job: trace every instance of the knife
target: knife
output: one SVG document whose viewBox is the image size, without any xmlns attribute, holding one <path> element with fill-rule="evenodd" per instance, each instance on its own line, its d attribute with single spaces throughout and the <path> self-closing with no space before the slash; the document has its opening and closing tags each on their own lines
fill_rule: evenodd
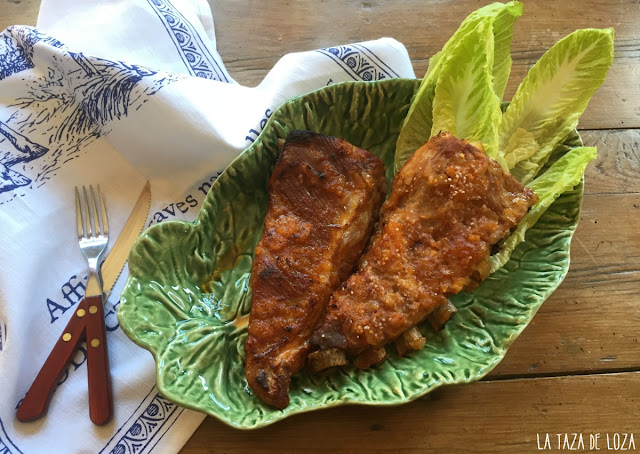
<svg viewBox="0 0 640 454">
<path fill-rule="evenodd" d="M 127 261 L 129 252 L 133 244 L 140 234 L 145 224 L 150 209 L 151 197 L 150 183 L 147 181 L 139 196 L 137 201 L 123 229 L 102 265 L 101 270 L 103 289 L 105 296 L 105 301 L 111 292 Z"/>
<path fill-rule="evenodd" d="M 104 328 L 104 312 L 101 304 L 95 304 L 92 298 L 83 298 L 48 357 L 19 407 L 17 413 L 17 419 L 23 422 L 33 421 L 43 416 L 47 411 L 51 397 L 62 374 L 71 360 L 80 343 L 88 337 L 92 339 L 91 348 L 87 348 L 87 367 L 89 386 L 89 406 L 91 420 L 98 425 L 106 424 L 112 417 L 113 407 L 107 355 L 106 334 Z M 104 296 L 101 301 L 106 301 L 127 260 L 130 249 L 144 227 L 150 207 L 151 198 L 150 183 L 147 181 L 122 231 L 102 265 L 101 270 Z"/>
</svg>

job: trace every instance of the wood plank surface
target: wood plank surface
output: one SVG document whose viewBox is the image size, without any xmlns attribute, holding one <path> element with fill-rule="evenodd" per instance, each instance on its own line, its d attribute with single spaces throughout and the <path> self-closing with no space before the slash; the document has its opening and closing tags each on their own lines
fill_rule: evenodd
<svg viewBox="0 0 640 454">
<path fill-rule="evenodd" d="M 538 451 L 537 435 L 551 434 L 554 452 L 559 451 L 556 433 L 579 433 L 586 437 L 586 448 L 575 452 L 589 452 L 589 434 L 601 433 L 599 445 L 601 451 L 607 452 L 606 433 L 613 442 L 613 433 L 633 433 L 636 448 L 640 448 L 640 420 L 636 417 L 640 402 L 640 372 L 629 373 L 480 382 L 465 386 L 442 388 L 425 398 L 398 407 L 373 407 L 351 406 L 295 416 L 271 426 L 255 431 L 239 431 L 208 417 L 181 452 L 190 454 L 221 453 L 228 454 L 282 452 L 311 453 L 345 452 L 356 453 L 380 452 L 391 453 L 527 453 Z"/>
<path fill-rule="evenodd" d="M 2 0 L 0 3 L 0 31 L 12 25 L 24 25 L 35 26 L 40 5 L 40 0 Z"/>
<path fill-rule="evenodd" d="M 281 56 L 287 53 L 380 38 L 386 36 L 395 38 L 406 46 L 413 63 L 416 76 L 421 77 L 427 69 L 428 58 L 439 50 L 470 12 L 489 2 L 461 1 L 453 2 L 410 0 L 401 1 L 387 0 L 354 1 L 324 0 L 320 2 L 246 1 L 209 0 L 214 14 L 218 49 L 230 73 L 237 81 L 246 85 L 257 85 Z M 616 31 L 616 50 L 614 63 L 604 84 L 596 94 L 580 122 L 581 129 L 608 128 L 640 128 L 640 45 L 637 29 L 640 22 L 640 7 L 637 0 L 595 0 L 554 2 L 539 0 L 525 2 L 525 13 L 516 23 L 512 48 L 514 63 L 505 98 L 509 99 L 532 64 L 550 47 L 562 37 L 579 28 L 597 28 L 614 27 Z"/>
<path fill-rule="evenodd" d="M 581 131 L 581 135 L 585 145 L 598 147 L 598 156 L 594 162 L 589 165 L 585 174 L 585 194 L 606 194 L 610 193 L 623 194 L 631 194 L 640 193 L 640 129 L 627 129 L 625 130 L 597 130 Z"/>
</svg>

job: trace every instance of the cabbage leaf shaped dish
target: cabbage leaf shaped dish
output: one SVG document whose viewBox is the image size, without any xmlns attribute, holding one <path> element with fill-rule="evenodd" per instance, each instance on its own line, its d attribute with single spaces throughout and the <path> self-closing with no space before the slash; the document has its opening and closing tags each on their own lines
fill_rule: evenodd
<svg viewBox="0 0 640 454">
<path fill-rule="evenodd" d="M 247 385 L 243 367 L 246 317 L 250 310 L 251 292 L 249 281 L 254 247 L 260 239 L 267 202 L 267 182 L 278 155 L 278 142 L 294 129 L 305 129 L 342 138 L 374 153 L 385 162 L 389 183 L 393 177 L 395 147 L 402 124 L 420 84 L 420 80 L 394 79 L 376 82 L 354 82 L 333 85 L 289 101 L 275 111 L 258 139 L 226 168 L 211 187 L 195 222 L 169 221 L 150 227 L 136 242 L 129 256 L 130 277 L 122 294 L 118 316 L 122 329 L 134 342 L 151 352 L 156 360 L 158 389 L 165 397 L 185 407 L 207 413 L 236 428 L 249 429 L 262 427 L 297 413 L 346 404 L 393 405 L 411 401 L 443 385 L 478 381 L 496 366 L 548 296 L 558 287 L 568 271 L 570 240 L 578 222 L 583 192 L 582 183 L 558 197 L 526 233 L 526 240 L 515 247 L 508 261 L 470 294 L 464 293 L 451 298 L 459 312 L 443 331 L 433 333 L 427 323 L 420 327 L 428 340 L 424 349 L 402 358 L 390 349 L 386 363 L 365 372 L 349 366 L 316 376 L 304 371 L 293 376 L 289 405 L 284 411 L 271 408 L 252 395 Z M 550 161 L 583 144 L 575 130 L 553 152 Z"/>
</svg>

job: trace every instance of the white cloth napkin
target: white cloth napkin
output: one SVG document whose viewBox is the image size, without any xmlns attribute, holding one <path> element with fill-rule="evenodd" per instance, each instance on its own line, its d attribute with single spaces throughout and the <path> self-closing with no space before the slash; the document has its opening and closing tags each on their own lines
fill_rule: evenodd
<svg viewBox="0 0 640 454">
<path fill-rule="evenodd" d="M 224 167 L 256 138 L 272 112 L 287 99 L 335 82 L 415 76 L 407 52 L 401 44 L 389 38 L 285 55 L 256 88 L 243 87 L 232 81 L 216 51 L 213 18 L 205 0 L 129 0 L 78 2 L 74 0 L 43 0 L 36 28 L 14 25 L 0 35 L 0 453 L 176 453 L 204 418 L 203 414 L 181 408 L 160 395 L 155 385 L 155 368 L 151 355 L 131 342 L 119 328 L 116 313 L 128 269 L 123 271 L 105 307 L 115 406 L 114 419 L 104 427 L 93 426 L 88 415 L 86 365 L 83 351 L 78 352 L 54 394 L 47 416 L 33 423 L 21 423 L 14 416 L 17 408 L 83 294 L 87 267 L 76 241 L 73 186 L 100 183 L 106 200 L 110 226 L 110 248 L 117 237 L 146 179 L 151 180 L 153 199 L 148 225 L 170 219 L 195 219 L 210 184 Z"/>
</svg>

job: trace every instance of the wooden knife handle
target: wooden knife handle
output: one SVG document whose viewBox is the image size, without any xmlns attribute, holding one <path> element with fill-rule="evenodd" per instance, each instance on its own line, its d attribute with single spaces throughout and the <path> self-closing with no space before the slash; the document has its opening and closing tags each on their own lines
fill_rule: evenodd
<svg viewBox="0 0 640 454">
<path fill-rule="evenodd" d="M 80 343 L 87 340 L 87 370 L 89 386 L 89 403 L 90 417 L 93 423 L 99 425 L 105 424 L 111 419 L 113 412 L 112 392 L 108 361 L 103 305 L 102 296 L 92 296 L 84 299 L 77 307 L 75 312 L 48 357 L 19 407 L 17 413 L 18 420 L 25 422 L 37 420 L 45 414 L 48 408 L 50 400 L 62 374 L 70 362 Z"/>
<path fill-rule="evenodd" d="M 43 416 L 46 412 L 53 393 L 64 371 L 70 362 L 79 345 L 85 338 L 85 322 L 80 314 L 86 310 L 81 303 L 63 331 L 20 405 L 17 412 L 17 419 L 23 422 L 33 421 Z"/>
<path fill-rule="evenodd" d="M 87 366 L 89 389 L 89 408 L 91 421 L 97 425 L 103 425 L 110 421 L 113 415 L 113 405 L 111 381 L 109 368 L 107 342 L 102 298 L 98 296 L 85 298 L 88 309 L 88 316 L 86 322 L 87 360 Z"/>
</svg>

